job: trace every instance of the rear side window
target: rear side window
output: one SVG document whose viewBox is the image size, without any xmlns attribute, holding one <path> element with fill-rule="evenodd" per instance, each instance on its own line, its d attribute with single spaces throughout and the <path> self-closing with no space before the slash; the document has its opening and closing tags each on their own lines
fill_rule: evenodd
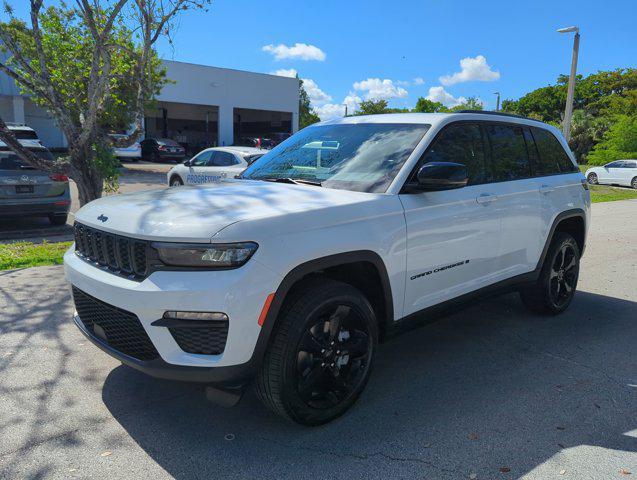
<svg viewBox="0 0 637 480">
<path fill-rule="evenodd" d="M 550 175 L 558 173 L 566 173 L 578 171 L 577 167 L 573 164 L 561 144 L 553 134 L 547 130 L 533 127 L 532 132 L 538 149 L 539 157 L 539 162 L 536 168 L 536 176 Z"/>
<path fill-rule="evenodd" d="M 491 124 L 485 124 L 485 128 L 488 134 L 491 145 L 492 162 L 496 181 L 509 181 L 531 177 L 529 158 L 523 132 L 523 128 L 511 125 Z"/>
<path fill-rule="evenodd" d="M 34 140 L 38 139 L 38 137 L 35 131 L 31 130 L 22 130 L 18 129 L 16 130 L 11 130 L 14 135 L 17 139 L 23 139 Z"/>
<path fill-rule="evenodd" d="M 483 139 L 480 127 L 476 124 L 462 124 L 449 125 L 440 133 L 426 153 L 420 165 L 430 162 L 451 162 L 464 164 L 468 168 L 469 178 L 468 185 L 482 184 L 490 181 L 490 176 L 486 168 Z"/>
<path fill-rule="evenodd" d="M 208 165 L 219 167 L 223 167 L 230 166 L 234 165 L 238 163 L 234 155 L 227 152 L 220 151 L 216 151 L 212 159 L 211 163 Z"/>
</svg>

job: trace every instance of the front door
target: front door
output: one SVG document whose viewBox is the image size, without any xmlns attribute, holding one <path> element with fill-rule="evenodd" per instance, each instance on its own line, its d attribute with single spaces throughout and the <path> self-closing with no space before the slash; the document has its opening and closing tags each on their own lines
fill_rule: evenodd
<svg viewBox="0 0 637 480">
<path fill-rule="evenodd" d="M 457 122 L 447 126 L 439 133 L 425 153 L 412 174 L 423 164 L 434 161 L 465 163 L 469 172 L 469 185 L 463 188 L 419 193 L 404 193 L 399 196 L 405 211 L 407 234 L 407 255 L 405 297 L 405 311 L 406 315 L 493 283 L 496 273 L 500 231 L 500 219 L 497 213 L 497 201 L 490 183 L 491 175 L 486 163 L 484 138 L 481 127 L 475 123 Z"/>
</svg>

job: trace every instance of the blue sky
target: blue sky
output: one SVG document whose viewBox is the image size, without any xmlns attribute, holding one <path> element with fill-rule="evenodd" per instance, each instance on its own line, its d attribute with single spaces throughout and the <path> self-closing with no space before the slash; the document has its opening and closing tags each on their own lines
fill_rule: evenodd
<svg viewBox="0 0 637 480">
<path fill-rule="evenodd" d="M 503 98 L 516 98 L 532 89 L 552 83 L 560 73 L 569 73 L 573 34 L 557 34 L 556 28 L 577 25 L 582 30 L 578 74 L 622 67 L 637 67 L 637 4 L 636 0 L 591 1 L 587 0 L 505 1 L 331 0 L 312 1 L 214 0 L 209 13 L 186 13 L 180 20 L 172 48 L 164 41 L 158 46 L 162 58 L 266 73 L 293 69 L 306 80 L 315 106 L 324 116 L 342 112 L 344 100 L 353 107 L 358 99 L 387 98 L 391 106 L 412 107 L 419 96 L 443 99 L 450 105 L 464 97 L 477 96 L 491 109 L 495 106 L 494 91 L 500 91 Z M 466 58 L 464 72 L 459 63 Z"/>
</svg>

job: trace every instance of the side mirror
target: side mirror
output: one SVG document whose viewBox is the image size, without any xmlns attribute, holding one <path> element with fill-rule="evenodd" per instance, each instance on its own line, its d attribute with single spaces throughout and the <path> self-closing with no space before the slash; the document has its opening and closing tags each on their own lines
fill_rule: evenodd
<svg viewBox="0 0 637 480">
<path fill-rule="evenodd" d="M 448 162 L 428 162 L 421 167 L 417 174 L 417 179 L 418 183 L 416 188 L 423 191 L 432 191 L 453 189 L 465 187 L 468 182 L 468 171 L 464 164 Z"/>
<path fill-rule="evenodd" d="M 184 161 L 183 164 L 188 167 L 192 166 L 191 165 L 191 159 Z"/>
</svg>

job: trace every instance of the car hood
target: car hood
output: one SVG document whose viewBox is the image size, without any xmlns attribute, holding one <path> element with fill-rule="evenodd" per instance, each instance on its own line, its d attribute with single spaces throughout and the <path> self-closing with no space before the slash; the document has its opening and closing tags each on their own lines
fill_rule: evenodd
<svg viewBox="0 0 637 480">
<path fill-rule="evenodd" d="M 76 213 L 76 220 L 86 225 L 114 233 L 150 240 L 210 242 L 213 236 L 229 225 L 250 220 L 267 218 L 364 202 L 378 195 L 365 193 L 331 189 L 312 186 L 244 180 L 229 180 L 220 183 L 198 186 L 187 186 L 104 197 L 87 204 Z"/>
</svg>

